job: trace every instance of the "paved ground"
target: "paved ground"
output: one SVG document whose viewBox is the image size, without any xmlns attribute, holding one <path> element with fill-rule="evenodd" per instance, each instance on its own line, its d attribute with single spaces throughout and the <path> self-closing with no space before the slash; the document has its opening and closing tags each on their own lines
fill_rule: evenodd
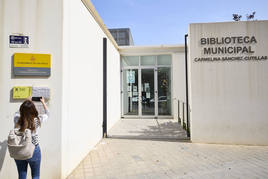
<svg viewBox="0 0 268 179">
<path fill-rule="evenodd" d="M 249 179 L 264 179 L 268 178 L 268 147 L 258 146 L 246 146 L 203 144 L 188 143 L 186 142 L 157 140 L 111 139 L 108 138 L 101 141 L 88 155 L 68 178 L 69 179 L 144 179 L 161 179 L 194 178 L 198 179 L 223 178 L 230 179 L 234 178 Z"/>
<path fill-rule="evenodd" d="M 120 119 L 108 132 L 108 136 L 114 138 L 121 138 L 148 139 L 179 139 L 181 140 L 188 139 L 186 133 L 178 123 L 176 120 L 170 119 Z"/>
</svg>

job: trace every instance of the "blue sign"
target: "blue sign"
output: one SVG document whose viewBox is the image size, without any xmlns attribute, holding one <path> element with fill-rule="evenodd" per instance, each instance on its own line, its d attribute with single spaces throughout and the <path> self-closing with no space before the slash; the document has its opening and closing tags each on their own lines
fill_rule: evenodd
<svg viewBox="0 0 268 179">
<path fill-rule="evenodd" d="M 29 44 L 29 36 L 15 35 L 10 35 L 9 38 L 9 46 L 12 48 L 28 48 Z"/>
</svg>

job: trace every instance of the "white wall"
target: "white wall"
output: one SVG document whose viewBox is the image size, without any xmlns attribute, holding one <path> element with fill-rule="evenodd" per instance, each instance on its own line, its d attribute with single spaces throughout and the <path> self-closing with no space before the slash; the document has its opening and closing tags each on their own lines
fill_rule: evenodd
<svg viewBox="0 0 268 179">
<path fill-rule="evenodd" d="M 61 103 L 62 95 L 61 97 L 62 86 L 60 82 L 62 78 L 61 48 L 62 42 L 62 23 L 61 15 L 62 9 L 61 1 L 49 0 L 1 0 L 0 3 L 0 178 L 7 179 L 12 179 L 17 178 L 17 170 L 14 160 L 10 158 L 6 145 L 7 134 L 13 126 L 13 115 L 19 108 L 21 101 L 16 101 L 12 100 L 10 92 L 14 86 L 48 86 L 51 90 L 51 99 L 48 105 L 50 109 L 50 120 L 43 124 L 40 130 L 40 144 L 42 153 L 41 178 L 45 179 L 50 178 L 50 179 L 59 178 L 61 173 L 61 156 L 57 154 L 61 151 Z M 34 78 L 30 77 L 26 78 L 18 77 L 14 77 L 11 72 L 12 67 L 12 55 L 17 52 L 34 53 L 47 53 L 51 54 L 51 59 L 52 65 L 51 72 L 51 76 L 47 78 Z M 22 33 L 30 36 L 30 48 L 9 48 L 9 36 L 14 33 Z M 31 178 L 29 172 L 27 177 Z"/>
<path fill-rule="evenodd" d="M 268 60 L 260 61 L 233 61 L 193 62 L 194 58 L 198 57 L 231 56 L 240 56 L 242 54 L 222 55 L 204 55 L 202 49 L 205 47 L 200 45 L 200 37 L 225 37 L 252 36 L 256 37 L 257 43 L 250 44 L 255 52 L 251 56 L 268 56 L 268 21 L 250 21 L 246 22 L 233 22 L 219 23 L 197 24 L 190 24 L 189 32 L 190 48 L 190 58 L 191 62 L 190 66 L 191 104 L 192 113 L 191 111 L 192 126 L 191 130 L 193 142 L 226 143 L 235 144 L 268 145 L 268 112 L 267 108 L 268 104 Z M 236 44 L 218 45 L 219 46 L 248 46 L 248 44 Z M 206 45 L 210 47 L 218 46 L 216 45 L 212 46 Z M 246 56 L 249 54 L 244 54 L 242 56 Z"/>
<path fill-rule="evenodd" d="M 120 85 L 121 87 L 120 77 L 121 73 L 120 72 L 120 55 L 118 51 L 118 49 L 117 51 L 109 40 L 107 40 L 107 129 L 108 133 L 110 128 L 121 118 L 121 90 Z"/>
<path fill-rule="evenodd" d="M 64 68 L 63 77 L 63 116 L 62 135 L 63 139 L 62 148 L 62 176 L 63 178 L 70 174 L 73 170 L 88 153 L 99 141 L 102 137 L 103 107 L 103 37 L 107 37 L 88 10 L 81 1 L 71 0 L 66 0 L 64 3 L 64 25 L 63 38 L 64 42 L 63 49 L 63 64 Z M 120 117 L 120 58 L 119 53 L 107 38 L 107 61 L 108 101 L 108 130 Z"/>
<path fill-rule="evenodd" d="M 103 68 L 103 37 L 107 37 L 99 25 L 86 8 L 81 1 L 69 0 L 63 1 L 41 0 L 37 1 L 33 0 L 0 0 L 0 7 L 0 115 L 1 128 L 0 133 L 0 178 L 10 179 L 17 178 L 17 173 L 15 162 L 9 156 L 7 149 L 6 141 L 8 132 L 13 126 L 13 115 L 18 109 L 22 101 L 13 101 L 10 96 L 13 86 L 48 86 L 51 90 L 51 98 L 48 105 L 50 109 L 50 120 L 42 126 L 40 132 L 42 156 L 41 178 L 50 178 L 48 179 L 64 178 L 71 172 L 102 137 L 103 106 L 102 102 Z M 31 77 L 23 78 L 15 77 L 11 74 L 12 56 L 15 52 L 40 53 L 47 53 L 51 54 L 52 58 L 51 76 L 47 78 L 35 77 Z M 108 130 L 120 117 L 120 57 L 119 53 L 109 39 L 107 40 L 108 80 Z M 9 48 L 9 36 L 13 33 L 22 33 L 30 36 L 30 47 L 22 49 L 18 48 Z M 30 179 L 30 172 L 28 176 Z"/>
<path fill-rule="evenodd" d="M 185 97 L 185 89 L 186 91 L 185 84 L 185 56 L 183 52 L 179 53 L 173 53 L 172 58 L 172 63 L 173 81 L 173 111 L 174 119 L 178 120 L 178 112 L 180 113 L 179 115 L 182 120 L 183 116 L 183 109 L 182 105 L 186 102 Z M 178 99 L 180 102 L 180 108 L 178 111 Z"/>
</svg>

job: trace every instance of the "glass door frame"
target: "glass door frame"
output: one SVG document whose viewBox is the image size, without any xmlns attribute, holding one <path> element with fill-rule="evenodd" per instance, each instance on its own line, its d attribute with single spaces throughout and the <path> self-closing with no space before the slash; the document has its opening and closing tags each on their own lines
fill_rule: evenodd
<svg viewBox="0 0 268 179">
<path fill-rule="evenodd" d="M 131 118 L 131 117 L 135 118 L 139 117 L 138 118 L 142 117 L 143 118 L 154 118 L 158 116 L 158 95 L 157 91 L 158 93 L 157 87 L 158 89 L 157 80 L 157 68 L 154 66 L 134 66 L 130 67 L 126 67 L 121 69 L 121 105 L 121 116 Z M 124 106 L 124 101 L 123 96 L 124 90 L 123 92 L 124 78 L 123 72 L 124 70 L 128 70 L 130 69 L 134 69 L 138 70 L 138 109 L 138 115 L 125 115 L 123 114 Z M 154 73 L 154 98 L 155 104 L 154 102 L 155 114 L 153 115 L 142 115 L 142 93 L 141 89 L 142 81 L 142 75 L 141 73 L 142 69 L 152 69 Z"/>
<path fill-rule="evenodd" d="M 145 55 L 133 55 L 135 56 L 139 56 L 139 66 L 132 66 L 122 67 L 121 65 L 121 76 L 120 74 L 121 80 L 121 117 L 126 118 L 172 118 L 173 116 L 173 104 L 172 100 L 171 101 L 171 115 L 158 115 L 158 68 L 162 67 L 166 67 L 170 68 L 171 72 L 171 81 L 173 80 L 172 69 L 172 62 L 171 60 L 171 65 L 158 65 L 157 62 L 157 55 L 161 55 L 162 54 L 153 55 L 151 56 L 156 56 L 155 61 L 155 65 L 141 66 L 141 56 L 147 56 L 147 54 Z M 124 101 L 123 96 L 124 90 L 123 92 L 124 78 L 123 72 L 124 70 L 128 70 L 130 69 L 137 69 L 138 71 L 138 96 L 139 100 L 138 105 L 138 115 L 124 115 Z M 154 71 L 154 86 L 155 110 L 155 114 L 153 115 L 142 115 L 142 104 L 141 85 L 142 81 L 141 76 L 142 78 L 141 70 L 143 69 L 153 69 Z M 174 99 L 173 98 L 173 94 L 172 89 L 173 89 L 173 85 L 171 82 L 171 99 Z M 172 56 L 171 54 L 167 54 L 170 55 Z M 165 53 L 166 56 L 167 53 Z"/>
<path fill-rule="evenodd" d="M 154 66 L 143 66 L 139 68 L 139 98 L 140 96 L 139 105 L 139 117 L 148 118 L 154 118 L 158 116 L 158 93 L 157 76 L 157 68 Z M 142 82 L 142 69 L 149 69 L 153 70 L 154 78 L 154 102 L 155 100 L 154 105 L 154 115 L 142 115 L 142 93 L 141 89 L 143 88 L 141 88 Z"/>
</svg>

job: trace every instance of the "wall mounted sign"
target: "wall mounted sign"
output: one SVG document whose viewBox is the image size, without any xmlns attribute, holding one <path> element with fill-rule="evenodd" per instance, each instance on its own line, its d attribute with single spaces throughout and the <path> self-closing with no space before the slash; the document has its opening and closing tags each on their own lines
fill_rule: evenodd
<svg viewBox="0 0 268 179">
<path fill-rule="evenodd" d="M 36 97 L 44 97 L 45 99 L 49 99 L 50 97 L 50 89 L 47 87 L 39 87 L 23 86 L 17 86 L 13 87 L 13 99 L 25 99 L 31 96 Z"/>
<path fill-rule="evenodd" d="M 202 37 L 199 42 L 200 45 L 202 49 L 202 53 L 203 57 L 198 57 L 194 58 L 195 63 L 196 62 L 209 61 L 247 61 L 251 60 L 252 61 L 256 61 L 267 60 L 268 56 L 264 55 L 256 55 L 255 52 L 254 47 L 255 49 L 258 42 L 256 37 L 254 36 L 231 36 L 229 37 Z"/>
<path fill-rule="evenodd" d="M 12 48 L 28 48 L 29 46 L 29 36 L 17 35 L 10 35 L 9 38 L 9 46 Z"/>
<path fill-rule="evenodd" d="M 25 99 L 29 97 L 30 95 L 31 97 L 32 91 L 32 87 L 26 86 L 15 86 L 17 87 L 13 87 L 13 99 Z"/>
<path fill-rule="evenodd" d="M 32 96 L 35 97 L 44 97 L 45 99 L 49 99 L 50 97 L 50 89 L 47 87 L 32 87 Z"/>
<path fill-rule="evenodd" d="M 21 53 L 15 53 L 14 56 L 14 75 L 17 76 L 50 76 L 51 70 L 51 55 L 49 54 L 41 54 Z"/>
</svg>

